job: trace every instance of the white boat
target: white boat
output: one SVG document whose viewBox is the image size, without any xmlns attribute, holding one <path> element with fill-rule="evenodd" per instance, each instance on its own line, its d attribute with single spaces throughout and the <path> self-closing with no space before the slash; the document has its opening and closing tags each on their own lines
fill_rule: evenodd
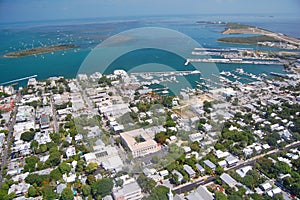
<svg viewBox="0 0 300 200">
<path fill-rule="evenodd" d="M 236 70 L 235 70 L 237 73 L 244 74 L 244 70 L 241 68 L 236 68 Z"/>
</svg>

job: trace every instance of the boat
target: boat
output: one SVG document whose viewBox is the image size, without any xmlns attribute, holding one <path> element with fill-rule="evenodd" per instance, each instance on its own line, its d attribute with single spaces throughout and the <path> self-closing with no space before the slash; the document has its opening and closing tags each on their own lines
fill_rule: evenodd
<svg viewBox="0 0 300 200">
<path fill-rule="evenodd" d="M 244 74 L 244 70 L 241 68 L 236 68 L 235 72 L 239 73 L 240 74 Z"/>
<path fill-rule="evenodd" d="M 202 73 L 198 70 L 195 70 L 190 73 L 192 74 L 198 74 Z"/>
</svg>

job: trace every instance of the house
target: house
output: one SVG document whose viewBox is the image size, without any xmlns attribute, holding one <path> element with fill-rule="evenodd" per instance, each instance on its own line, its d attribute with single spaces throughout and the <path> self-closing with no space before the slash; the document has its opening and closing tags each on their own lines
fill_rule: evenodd
<svg viewBox="0 0 300 200">
<path fill-rule="evenodd" d="M 232 188 L 236 186 L 238 183 L 235 179 L 232 178 L 229 174 L 225 173 L 223 173 L 222 175 L 221 173 L 220 179 L 226 184 L 230 187 Z"/>
<path fill-rule="evenodd" d="M 252 170 L 252 166 L 245 166 L 245 167 L 237 169 L 236 171 L 237 175 L 238 173 L 243 179 L 249 171 Z"/>
<path fill-rule="evenodd" d="M 68 147 L 66 151 L 66 155 L 68 159 L 69 158 L 77 154 L 76 153 L 75 147 Z"/>
<path fill-rule="evenodd" d="M 50 137 L 50 135 L 48 131 L 47 130 L 43 132 L 36 132 L 34 137 L 34 141 L 35 140 L 40 144 L 45 144 L 52 141 Z"/>
<path fill-rule="evenodd" d="M 218 159 L 223 158 L 224 158 L 230 155 L 230 153 L 226 151 L 227 152 L 224 152 L 220 150 L 216 150 L 215 153 L 215 155 Z"/>
<path fill-rule="evenodd" d="M 279 133 L 282 138 L 287 141 L 292 140 L 293 136 L 289 131 L 285 129 L 284 131 L 283 129 L 283 131 Z"/>
<path fill-rule="evenodd" d="M 198 163 L 195 165 L 198 171 L 202 174 L 206 173 L 205 172 L 205 169 L 199 164 Z"/>
<path fill-rule="evenodd" d="M 204 164 L 212 170 L 214 171 L 216 169 L 216 165 L 209 160 L 206 160 L 205 159 Z"/>
<path fill-rule="evenodd" d="M 243 152 L 245 156 L 246 157 L 247 157 L 253 154 L 253 149 L 249 148 L 245 148 L 244 147 Z"/>
<path fill-rule="evenodd" d="M 88 164 L 92 162 L 102 166 L 104 169 L 112 171 L 120 171 L 124 165 L 118 153 L 118 151 L 116 148 L 109 145 L 110 146 L 105 146 L 101 140 L 100 139 L 96 141 L 96 146 L 93 147 L 94 151 L 94 152 L 84 154 L 84 157 L 86 161 Z"/>
<path fill-rule="evenodd" d="M 209 192 L 205 186 L 199 186 L 196 190 L 196 191 L 190 194 L 185 198 L 188 200 L 213 200 L 214 198 L 211 192 Z"/>
<path fill-rule="evenodd" d="M 219 161 L 218 164 L 220 167 L 224 168 L 228 165 L 227 164 L 226 160 L 221 160 L 223 161 Z"/>
<path fill-rule="evenodd" d="M 40 118 L 40 125 L 41 129 L 44 129 L 49 128 L 50 124 L 50 120 L 49 115 L 43 114 L 42 114 Z"/>
<path fill-rule="evenodd" d="M 65 173 L 63 176 L 63 180 L 68 183 L 75 182 L 76 178 L 76 174 L 72 174 L 69 176 L 68 177 Z"/>
<path fill-rule="evenodd" d="M 277 194 L 279 194 L 283 191 L 278 187 L 275 188 L 267 192 L 267 195 L 271 197 L 272 197 Z"/>
<path fill-rule="evenodd" d="M 20 196 L 25 194 L 25 192 L 26 194 L 30 186 L 30 184 L 22 183 L 18 183 L 20 184 L 15 184 L 11 185 L 8 191 L 8 195 L 9 194 L 14 192 L 16 195 L 16 196 Z"/>
<path fill-rule="evenodd" d="M 184 164 L 186 165 L 183 165 L 184 170 L 187 172 L 190 178 L 194 178 L 196 174 L 197 173 L 193 170 L 191 166 Z"/>
<path fill-rule="evenodd" d="M 236 157 L 231 155 L 225 158 L 225 159 L 229 167 L 236 165 L 239 161 L 240 160 Z"/>
<path fill-rule="evenodd" d="M 195 133 L 190 135 L 189 134 L 189 139 L 193 142 L 197 141 L 198 142 L 203 139 L 205 135 L 201 133 Z"/>
<path fill-rule="evenodd" d="M 56 191 L 58 194 L 61 194 L 62 192 L 67 186 L 66 184 L 59 184 L 58 186 L 57 184 Z"/>
<path fill-rule="evenodd" d="M 259 186 L 262 190 L 266 192 L 272 189 L 272 185 L 268 182 L 266 182 L 264 183 Z"/>
<path fill-rule="evenodd" d="M 102 200 L 113 200 L 113 197 L 110 195 L 108 195 L 104 197 L 103 196 Z"/>
<path fill-rule="evenodd" d="M 141 200 L 143 197 L 142 191 L 140 187 L 136 181 L 132 181 L 132 182 L 125 184 L 120 188 L 118 188 L 114 189 L 112 194 L 115 200 Z"/>
<path fill-rule="evenodd" d="M 203 125 L 203 129 L 207 132 L 211 130 L 212 129 L 212 125 L 206 123 Z"/>
<path fill-rule="evenodd" d="M 148 177 L 151 175 L 155 174 L 157 172 L 154 168 L 148 169 L 150 168 L 144 168 L 143 171 L 144 175 Z"/>
<path fill-rule="evenodd" d="M 261 145 L 257 145 L 255 146 L 254 147 L 254 148 L 257 153 L 261 153 L 262 149 Z"/>
<path fill-rule="evenodd" d="M 169 176 L 169 172 L 167 170 L 163 170 L 159 172 L 159 175 L 163 177 L 165 177 Z"/>
<path fill-rule="evenodd" d="M 184 149 L 185 153 L 190 153 L 191 152 L 191 148 L 188 146 L 183 146 L 182 148 Z"/>
</svg>

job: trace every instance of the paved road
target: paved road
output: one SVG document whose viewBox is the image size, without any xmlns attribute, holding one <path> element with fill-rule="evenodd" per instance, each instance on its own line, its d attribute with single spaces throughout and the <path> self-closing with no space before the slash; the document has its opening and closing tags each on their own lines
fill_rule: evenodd
<svg viewBox="0 0 300 200">
<path fill-rule="evenodd" d="M 54 105 L 53 102 L 53 97 L 51 92 L 50 100 L 50 104 L 52 112 L 53 119 L 54 125 L 54 132 L 57 133 L 59 132 L 59 128 L 57 120 L 56 110 Z"/>
<path fill-rule="evenodd" d="M 175 188 L 174 187 L 174 192 L 178 194 L 189 192 L 196 188 L 200 185 L 203 185 L 210 182 L 215 180 L 215 178 L 214 176 L 210 176 L 206 178 L 208 179 L 203 180 L 203 178 L 194 182 L 189 183 L 184 185 L 179 186 Z M 225 169 L 224 171 L 234 170 L 250 165 L 254 165 L 257 160 L 262 157 L 266 155 L 269 155 L 274 154 L 282 150 L 279 149 L 275 149 L 263 154 L 256 156 L 245 161 L 230 168 Z M 296 141 L 298 142 L 295 142 L 286 146 L 283 150 L 285 150 L 286 150 L 300 146 L 300 141 Z"/>
<path fill-rule="evenodd" d="M 1 165 L 0 174 L 0 188 L 2 185 L 2 180 L 3 178 L 2 173 L 5 169 L 8 159 L 8 151 L 10 148 L 10 143 L 13 133 L 13 128 L 16 122 L 16 116 L 18 108 L 17 102 L 18 103 L 19 103 L 21 99 L 21 95 L 19 94 L 18 94 L 15 99 L 16 105 L 12 111 L 11 113 L 10 120 L 8 123 L 8 133 L 6 142 L 7 144 L 3 152 Z"/>
</svg>

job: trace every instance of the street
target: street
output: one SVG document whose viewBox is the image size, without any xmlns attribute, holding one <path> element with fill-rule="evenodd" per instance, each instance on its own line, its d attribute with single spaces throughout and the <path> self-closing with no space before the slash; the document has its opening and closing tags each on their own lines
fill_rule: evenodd
<svg viewBox="0 0 300 200">
<path fill-rule="evenodd" d="M 194 182 L 190 182 L 182 185 L 180 185 L 174 188 L 174 192 L 178 194 L 189 192 L 196 188 L 200 185 L 204 185 L 210 182 L 215 180 L 215 177 L 213 176 L 208 176 L 207 179 L 203 179 L 203 177 L 201 177 L 197 180 L 194 180 Z M 241 168 L 245 166 L 251 165 L 253 166 L 258 159 L 266 155 L 269 155 L 274 154 L 282 150 L 277 149 L 275 149 L 263 154 L 256 156 L 238 164 L 232 167 L 224 169 L 224 172 L 231 170 L 235 170 Z M 295 142 L 286 146 L 283 150 L 285 150 L 286 150 L 298 147 L 300 145 L 300 141 L 296 141 L 298 142 Z"/>
<path fill-rule="evenodd" d="M 18 108 L 18 101 L 19 103 L 21 99 L 21 95 L 19 94 L 17 94 L 15 100 L 15 106 L 11 113 L 10 120 L 8 123 L 8 131 L 9 131 L 7 136 L 6 141 L 7 146 L 5 148 L 3 152 L 2 159 L 1 167 L 0 172 L 0 188 L 2 185 L 3 175 L 2 175 L 4 170 L 5 170 L 6 165 L 8 160 L 8 151 L 10 148 L 10 144 L 13 133 L 13 129 L 16 121 L 16 116 Z"/>
</svg>

